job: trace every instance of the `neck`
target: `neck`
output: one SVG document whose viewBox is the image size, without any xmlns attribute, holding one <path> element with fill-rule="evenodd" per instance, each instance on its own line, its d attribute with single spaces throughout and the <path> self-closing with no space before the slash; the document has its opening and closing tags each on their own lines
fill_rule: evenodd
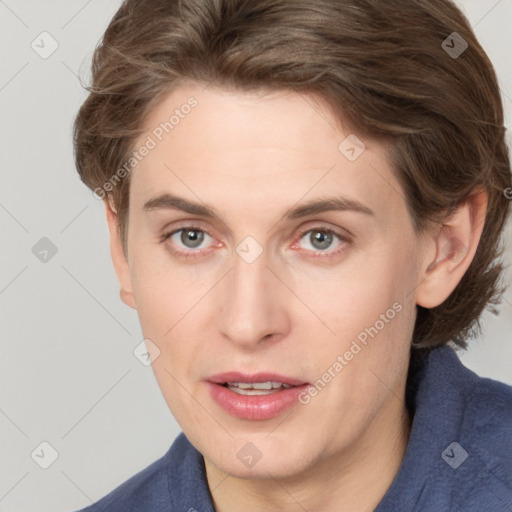
<svg viewBox="0 0 512 512">
<path fill-rule="evenodd" d="M 268 510 L 279 510 L 285 512 L 304 512 L 304 510 L 321 510 L 327 512 L 370 512 L 374 510 L 390 486 L 397 473 L 405 453 L 411 428 L 411 420 L 404 401 L 398 399 L 396 395 L 390 395 L 389 399 L 366 430 L 352 446 L 326 459 L 320 460 L 305 472 L 282 479 L 270 479 L 247 480 L 228 475 L 205 459 L 206 473 L 216 512 L 232 512 L 242 510 L 250 510 L 254 512 L 268 512 Z"/>
</svg>

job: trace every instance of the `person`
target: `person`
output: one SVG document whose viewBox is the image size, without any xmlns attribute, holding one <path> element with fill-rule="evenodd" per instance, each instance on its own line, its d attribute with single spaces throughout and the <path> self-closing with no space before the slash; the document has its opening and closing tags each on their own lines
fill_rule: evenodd
<svg viewBox="0 0 512 512">
<path fill-rule="evenodd" d="M 104 202 L 113 260 L 123 302 L 137 311 L 152 367 L 163 395 L 182 431 L 164 456 L 85 510 L 126 511 L 425 511 L 512 511 L 511 386 L 478 376 L 462 365 L 457 355 L 479 331 L 481 312 L 498 304 L 503 290 L 502 235 L 509 212 L 512 182 L 499 87 L 493 67 L 460 10 L 448 0 L 125 0 L 114 16 L 93 56 L 91 85 L 74 123 L 75 162 L 82 181 Z"/>
</svg>

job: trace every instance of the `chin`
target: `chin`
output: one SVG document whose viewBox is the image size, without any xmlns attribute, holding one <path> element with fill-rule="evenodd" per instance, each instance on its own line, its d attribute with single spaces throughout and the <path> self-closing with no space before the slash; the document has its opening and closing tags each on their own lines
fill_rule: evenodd
<svg viewBox="0 0 512 512">
<path fill-rule="evenodd" d="M 296 439 L 292 435 L 280 436 L 276 434 L 274 438 L 268 437 L 268 431 L 264 434 L 252 435 L 244 434 L 214 445 L 205 446 L 203 442 L 199 449 L 205 458 L 222 471 L 238 478 L 251 480 L 275 478 L 280 479 L 291 478 L 307 470 L 319 458 L 309 451 L 315 448 L 305 439 Z"/>
</svg>

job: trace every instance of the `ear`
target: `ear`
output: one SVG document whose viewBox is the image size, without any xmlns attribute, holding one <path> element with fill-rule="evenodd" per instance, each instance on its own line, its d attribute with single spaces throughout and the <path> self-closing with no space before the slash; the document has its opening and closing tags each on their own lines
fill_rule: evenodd
<svg viewBox="0 0 512 512">
<path fill-rule="evenodd" d="M 437 228 L 429 233 L 424 241 L 424 254 L 427 255 L 424 262 L 424 269 L 419 276 L 419 285 L 416 289 L 416 303 L 420 306 L 427 308 L 433 308 L 444 302 L 450 295 L 456 287 L 469 267 L 474 257 L 481 237 L 485 221 L 488 200 L 487 193 L 479 190 L 473 194 L 443 223 L 441 228 Z"/>
<path fill-rule="evenodd" d="M 129 306 L 136 309 L 136 305 L 134 300 L 129 265 L 122 245 L 119 228 L 118 216 L 110 196 L 108 196 L 104 201 L 106 215 L 110 236 L 110 249 L 114 268 L 120 284 L 120 296 L 122 301 Z"/>
</svg>

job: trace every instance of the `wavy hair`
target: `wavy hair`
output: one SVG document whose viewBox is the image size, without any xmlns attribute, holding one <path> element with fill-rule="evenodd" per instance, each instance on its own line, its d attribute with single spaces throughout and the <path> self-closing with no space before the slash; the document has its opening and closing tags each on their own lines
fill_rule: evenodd
<svg viewBox="0 0 512 512">
<path fill-rule="evenodd" d="M 488 193 L 488 209 L 482 237 L 472 264 L 449 298 L 433 309 L 418 308 L 412 345 L 426 349 L 450 342 L 465 348 L 467 339 L 481 330 L 479 319 L 486 306 L 494 312 L 503 291 L 501 283 L 500 239 L 511 202 L 506 196 L 512 195 L 510 166 L 499 86 L 493 66 L 460 10 L 449 0 L 125 0 L 114 16 L 93 55 L 92 84 L 74 122 L 75 162 L 82 181 L 93 190 L 101 188 L 128 160 L 149 112 L 174 86 L 188 80 L 242 90 L 285 89 L 318 94 L 331 106 L 336 116 L 370 136 L 386 138 L 392 166 L 406 194 L 406 202 L 417 233 L 448 216 L 479 187 Z M 118 211 L 121 238 L 126 249 L 130 173 L 126 174 L 108 193 Z"/>
</svg>

